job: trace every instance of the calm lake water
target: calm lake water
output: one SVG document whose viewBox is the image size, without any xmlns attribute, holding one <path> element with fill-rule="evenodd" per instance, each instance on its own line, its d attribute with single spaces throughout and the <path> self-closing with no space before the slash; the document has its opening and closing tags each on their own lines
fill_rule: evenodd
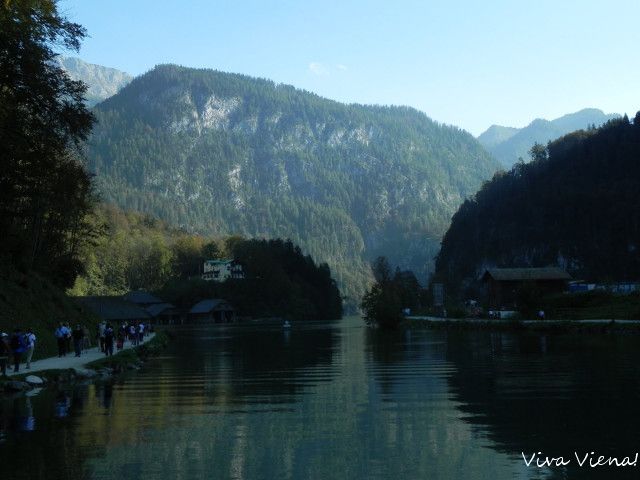
<svg viewBox="0 0 640 480">
<path fill-rule="evenodd" d="M 0 460 L 3 478 L 121 479 L 472 479 L 555 478 L 640 478 L 640 467 L 601 468 L 578 467 L 574 453 L 624 457 L 640 450 L 640 338 L 633 336 L 557 335 L 416 330 L 390 333 L 364 328 L 361 319 L 347 318 L 335 323 L 295 324 L 289 333 L 276 325 L 247 325 L 202 327 L 180 330 L 173 346 L 141 371 L 114 385 L 89 385 L 1 401 L 0 417 Z M 572 460 L 570 465 L 548 469 L 526 467 L 521 454 L 539 452 Z"/>
</svg>

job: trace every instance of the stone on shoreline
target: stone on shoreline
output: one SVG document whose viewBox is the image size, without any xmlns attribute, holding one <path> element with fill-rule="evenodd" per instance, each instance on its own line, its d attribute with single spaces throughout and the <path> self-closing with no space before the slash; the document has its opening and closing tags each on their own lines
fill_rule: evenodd
<svg viewBox="0 0 640 480">
<path fill-rule="evenodd" d="M 35 375 L 30 375 L 25 378 L 25 382 L 32 386 L 39 386 L 44 384 L 45 382 L 43 379 Z"/>
<path fill-rule="evenodd" d="M 76 377 L 81 378 L 87 379 L 90 378 L 94 378 L 97 374 L 97 372 L 93 370 L 79 367 L 73 367 L 72 370 Z"/>
</svg>

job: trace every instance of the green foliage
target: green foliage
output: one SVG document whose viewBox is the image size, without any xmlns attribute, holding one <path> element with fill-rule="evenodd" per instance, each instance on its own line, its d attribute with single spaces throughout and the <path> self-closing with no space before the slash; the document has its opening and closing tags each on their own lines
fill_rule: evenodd
<svg viewBox="0 0 640 480">
<path fill-rule="evenodd" d="M 321 320 L 341 318 L 342 314 L 342 298 L 327 264 L 316 265 L 310 255 L 303 255 L 302 251 L 290 241 L 276 240 L 236 240 L 234 242 L 234 252 L 235 260 L 242 265 L 246 278 L 241 280 L 230 279 L 222 283 L 197 279 L 189 280 L 172 280 L 161 290 L 160 296 L 187 309 L 200 300 L 210 298 L 223 298 L 231 302 L 241 316 L 262 317 L 280 316 L 299 320 L 317 319 Z"/>
<path fill-rule="evenodd" d="M 391 276 L 391 268 L 388 261 L 385 257 L 379 257 L 374 261 L 373 270 L 376 281 L 369 291 L 364 295 L 361 305 L 365 322 L 369 324 L 375 324 L 384 328 L 395 328 L 403 320 L 402 310 L 406 308 L 414 309 L 420 306 L 420 299 L 421 289 L 413 272 L 396 269 L 395 275 Z"/>
<path fill-rule="evenodd" d="M 297 319 L 327 319 L 340 318 L 342 314 L 342 298 L 327 264 L 316 265 L 313 259 L 290 241 L 276 240 L 246 240 L 236 235 L 221 239 L 207 238 L 172 228 L 151 216 L 103 205 L 97 209 L 93 219 L 103 232 L 90 247 L 86 248 L 83 257 L 85 274 L 80 276 L 69 293 L 73 295 L 120 295 L 139 288 L 152 291 L 162 290 L 160 296 L 187 309 L 200 300 L 207 298 L 224 298 L 232 303 L 241 315 L 258 317 L 273 316 L 287 316 Z M 233 258 L 243 266 L 247 279 L 221 283 L 200 280 L 204 260 L 217 257 Z"/>
<path fill-rule="evenodd" d="M 154 290 L 161 288 L 172 276 L 176 275 L 185 278 L 189 275 L 199 273 L 203 261 L 202 250 L 205 240 L 197 236 L 190 236 L 179 230 L 174 229 L 150 216 L 132 212 L 125 212 L 111 206 L 99 206 L 91 217 L 96 230 L 101 231 L 101 235 L 97 236 L 92 245 L 86 247 L 82 252 L 83 267 L 84 273 L 78 277 L 69 293 L 76 296 L 89 295 L 120 295 L 139 288 Z"/>
<path fill-rule="evenodd" d="M 484 266 L 513 267 L 542 266 L 556 264 L 566 268 L 574 277 L 594 281 L 604 281 L 613 278 L 619 281 L 637 281 L 640 277 L 640 198 L 637 193 L 640 189 L 640 122 L 631 124 L 625 117 L 610 122 L 598 129 L 576 132 L 551 143 L 545 149 L 538 145 L 533 152 L 536 159 L 528 164 L 516 164 L 510 171 L 497 174 L 459 208 L 444 238 L 436 263 L 437 275 L 446 279 L 450 293 L 473 281 Z"/>
<path fill-rule="evenodd" d="M 433 121 L 411 108 L 344 105 L 292 87 L 241 75 L 163 65 L 132 81 L 130 85 L 95 108 L 99 123 L 87 146 L 90 168 L 96 173 L 104 199 L 125 208 L 149 213 L 191 232 L 220 237 L 236 234 L 246 238 L 289 238 L 315 258 L 330 265 L 350 305 L 356 306 L 371 280 L 370 260 L 383 253 L 404 268 L 413 268 L 424 281 L 441 238 L 457 205 L 478 188 L 482 180 L 489 177 L 497 165 L 469 133 Z"/>
<path fill-rule="evenodd" d="M 54 332 L 59 322 L 63 321 L 68 322 L 72 325 L 79 324 L 88 327 L 91 332 L 97 331 L 98 318 L 90 315 L 83 314 L 78 306 L 46 278 L 35 273 L 25 274 L 10 268 L 2 268 L 0 272 L 0 331 L 11 333 L 16 327 L 20 327 L 23 331 L 32 327 L 37 338 L 37 343 L 34 352 L 34 359 L 50 357 L 57 353 L 57 347 Z"/>
<path fill-rule="evenodd" d="M 84 104 L 85 85 L 70 79 L 55 61 L 54 45 L 77 51 L 85 33 L 82 27 L 68 21 L 57 12 L 56 2 L 52 0 L 3 1 L 0 10 L 0 230 L 0 249 L 7 264 L 25 270 L 33 269 L 47 275 L 60 286 L 69 286 L 79 272 L 78 249 L 91 233 L 83 220 L 93 207 L 92 180 L 79 159 L 78 145 L 86 139 L 95 120 Z"/>
<path fill-rule="evenodd" d="M 401 300 L 392 284 L 375 283 L 369 291 L 364 296 L 361 305 L 365 322 L 378 325 L 384 328 L 396 328 L 402 320 L 402 305 Z"/>
</svg>

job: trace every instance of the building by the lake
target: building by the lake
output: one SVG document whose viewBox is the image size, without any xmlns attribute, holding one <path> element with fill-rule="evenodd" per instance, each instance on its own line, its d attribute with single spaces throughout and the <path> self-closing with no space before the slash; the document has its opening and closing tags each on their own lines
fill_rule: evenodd
<svg viewBox="0 0 640 480">
<path fill-rule="evenodd" d="M 241 265 L 233 260 L 207 260 L 204 262 L 202 279 L 209 281 L 223 282 L 230 278 L 233 279 L 244 279 L 244 273 Z"/>
<path fill-rule="evenodd" d="M 479 279 L 485 284 L 489 308 L 494 309 L 517 307 L 517 295 L 521 288 L 529 288 L 534 289 L 543 295 L 562 293 L 567 290 L 567 286 L 572 277 L 563 269 L 556 267 L 546 267 L 542 268 L 487 268 Z"/>
<path fill-rule="evenodd" d="M 205 299 L 195 304 L 189 311 L 187 318 L 190 323 L 229 323 L 234 322 L 236 318 L 235 309 L 226 301 L 222 299 Z"/>
</svg>

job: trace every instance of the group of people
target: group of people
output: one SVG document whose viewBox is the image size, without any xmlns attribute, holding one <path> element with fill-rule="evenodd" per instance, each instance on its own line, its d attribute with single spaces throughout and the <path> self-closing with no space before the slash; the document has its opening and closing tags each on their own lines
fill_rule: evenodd
<svg viewBox="0 0 640 480">
<path fill-rule="evenodd" d="M 11 360 L 13 364 L 13 371 L 18 373 L 23 357 L 26 364 L 26 369 L 30 369 L 32 357 L 36 342 L 36 337 L 31 328 L 29 328 L 24 333 L 20 328 L 16 328 L 11 336 L 4 332 L 0 333 L 0 369 L 2 376 L 6 375 L 8 362 Z"/>
<path fill-rule="evenodd" d="M 116 331 L 110 323 L 103 321 L 98 325 L 98 337 L 101 350 L 107 356 L 113 355 L 114 343 L 119 352 L 124 346 L 125 341 L 129 340 L 134 347 L 143 342 L 144 336 L 148 331 L 147 327 L 142 321 L 137 325 L 134 323 L 123 322 Z"/>
<path fill-rule="evenodd" d="M 72 330 L 68 323 L 63 323 L 61 322 L 56 329 L 54 333 L 57 341 L 58 351 L 58 357 L 65 357 L 67 353 L 71 353 L 71 345 L 73 341 L 73 347 L 76 357 L 80 357 L 83 351 L 91 348 L 91 343 L 89 329 L 79 324 L 77 324 Z"/>
<path fill-rule="evenodd" d="M 4 332 L 0 333 L 0 370 L 2 377 L 6 375 L 7 367 L 13 365 L 13 372 L 19 372 L 20 363 L 24 360 L 27 369 L 31 368 L 31 361 L 36 343 L 36 336 L 30 327 L 24 333 L 20 328 L 16 328 L 11 336 Z M 141 322 L 138 324 L 126 322 L 120 325 L 116 331 L 110 323 L 103 321 L 98 325 L 97 337 L 101 351 L 108 356 L 113 355 L 114 344 L 118 351 L 124 347 L 125 341 L 129 340 L 134 347 L 143 342 L 145 334 L 149 333 L 148 326 Z M 73 350 L 76 357 L 80 357 L 83 351 L 91 348 L 91 336 L 88 328 L 77 324 L 72 330 L 68 323 L 60 322 L 54 333 L 57 341 L 58 351 L 58 357 L 64 357 Z"/>
</svg>

